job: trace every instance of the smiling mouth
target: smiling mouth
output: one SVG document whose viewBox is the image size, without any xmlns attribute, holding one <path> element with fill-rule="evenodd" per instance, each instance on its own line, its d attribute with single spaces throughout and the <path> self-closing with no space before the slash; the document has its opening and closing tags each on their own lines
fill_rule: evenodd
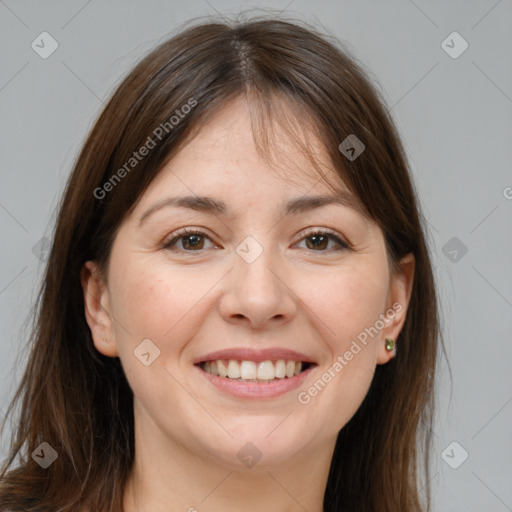
<svg viewBox="0 0 512 512">
<path fill-rule="evenodd" d="M 255 383 L 269 383 L 291 378 L 305 371 L 316 364 L 314 363 L 280 359 L 272 361 L 270 360 L 258 362 L 247 360 L 229 360 L 221 359 L 213 361 L 205 361 L 198 364 L 201 369 L 207 373 L 226 379 L 242 382 Z"/>
</svg>

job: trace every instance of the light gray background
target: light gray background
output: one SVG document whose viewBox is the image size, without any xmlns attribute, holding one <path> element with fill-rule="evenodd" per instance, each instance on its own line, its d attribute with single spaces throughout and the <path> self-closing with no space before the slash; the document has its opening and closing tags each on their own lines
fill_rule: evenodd
<svg viewBox="0 0 512 512">
<path fill-rule="evenodd" d="M 430 229 L 433 255 L 443 303 L 443 329 L 453 373 L 452 387 L 446 363 L 441 364 L 439 414 L 436 425 L 433 479 L 436 512 L 512 511 L 512 379 L 511 375 L 512 287 L 512 169 L 512 0 L 449 1 L 403 0 L 388 1 L 278 0 L 252 4 L 236 0 L 140 1 L 26 1 L 0 0 L 0 47 L 1 171 L 0 216 L 2 251 L 0 274 L 0 300 L 2 335 L 0 342 L 0 417 L 3 415 L 23 365 L 14 360 L 23 337 L 19 330 L 29 311 L 44 264 L 34 253 L 33 246 L 51 231 L 57 200 L 83 140 L 105 99 L 132 64 L 187 19 L 220 13 L 230 15 L 252 7 L 270 7 L 316 24 L 345 41 L 379 81 L 403 137 Z M 42 59 L 30 46 L 42 31 L 48 31 L 60 46 L 48 59 Z M 455 30 L 469 43 L 469 48 L 455 60 L 440 45 Z M 443 249 L 454 236 L 468 249 L 466 255 L 449 245 Z M 460 461 L 464 448 L 470 456 L 457 470 L 449 466 Z"/>
</svg>

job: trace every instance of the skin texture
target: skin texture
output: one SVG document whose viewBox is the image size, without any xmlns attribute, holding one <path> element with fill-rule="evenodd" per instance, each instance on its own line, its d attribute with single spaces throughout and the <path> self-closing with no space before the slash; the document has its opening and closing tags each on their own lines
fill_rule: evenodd
<svg viewBox="0 0 512 512">
<path fill-rule="evenodd" d="M 159 173 L 116 235 L 106 276 L 102 276 L 93 262 L 87 262 L 82 271 L 86 316 L 97 350 L 107 356 L 120 358 L 134 395 L 136 458 L 125 496 L 126 511 L 254 511 L 269 510 L 322 512 L 323 496 L 337 433 L 357 410 L 367 392 L 377 364 L 386 364 L 395 353 L 385 351 L 385 338 L 397 338 L 404 321 L 414 273 L 414 259 L 410 254 L 402 260 L 402 272 L 391 276 L 381 228 L 348 206 L 333 204 L 282 217 L 282 203 L 298 197 L 334 193 L 287 140 L 278 141 L 281 149 L 293 157 L 293 168 L 270 168 L 256 151 L 246 101 L 239 98 L 225 106 Z M 318 363 L 300 388 L 275 398 L 248 399 L 234 398 L 215 389 L 192 362 L 211 351 L 235 347 L 282 347 L 305 353 Z M 299 402 L 296 395 L 312 386 L 349 348 L 358 335 L 398 302 L 402 308 L 382 328 L 307 405 Z M 209 196 L 226 203 L 229 216 L 176 207 L 162 207 L 139 224 L 140 216 L 163 198 L 182 195 Z M 308 237 L 315 228 L 331 228 L 352 248 L 339 250 L 334 238 L 317 248 Z M 237 246 L 249 235 L 258 241 L 264 252 L 250 265 L 236 253 Z M 171 249 L 163 247 L 172 234 L 185 226 L 206 232 L 195 252 L 190 238 L 180 238 Z M 142 340 L 150 338 L 161 354 L 147 367 L 133 353 Z M 261 452 L 261 459 L 251 469 L 244 466 L 236 454 L 249 441 Z M 338 187 L 347 190 L 337 176 Z"/>
</svg>

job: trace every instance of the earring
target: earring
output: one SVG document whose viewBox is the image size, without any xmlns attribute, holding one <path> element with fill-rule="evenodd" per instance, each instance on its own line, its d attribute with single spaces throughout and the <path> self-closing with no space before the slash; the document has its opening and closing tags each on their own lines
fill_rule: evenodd
<svg viewBox="0 0 512 512">
<path fill-rule="evenodd" d="M 390 338 L 386 338 L 385 341 L 385 349 L 389 352 L 393 351 L 395 347 L 395 343 L 393 339 Z"/>
</svg>

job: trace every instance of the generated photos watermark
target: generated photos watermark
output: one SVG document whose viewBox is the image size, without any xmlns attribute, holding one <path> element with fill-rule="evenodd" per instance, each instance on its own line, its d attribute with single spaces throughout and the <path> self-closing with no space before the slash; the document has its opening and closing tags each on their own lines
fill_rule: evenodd
<svg viewBox="0 0 512 512">
<path fill-rule="evenodd" d="M 191 111 L 197 104 L 197 100 L 191 96 L 180 108 L 175 110 L 175 114 L 170 117 L 168 121 L 161 123 L 158 127 L 154 129 L 151 135 L 147 137 L 146 141 L 138 150 L 133 152 L 131 157 L 127 159 L 123 165 L 115 172 L 111 176 L 108 180 L 104 182 L 102 186 L 95 189 L 93 194 L 96 199 L 101 200 L 118 185 L 125 176 L 129 173 L 149 154 L 151 150 L 155 148 L 165 135 L 170 133 Z"/>
<path fill-rule="evenodd" d="M 342 355 L 338 355 L 335 362 L 305 391 L 299 392 L 297 396 L 299 403 L 306 405 L 326 387 L 349 363 L 362 350 L 362 346 L 366 346 L 370 338 L 372 339 L 380 333 L 384 328 L 397 314 L 403 310 L 403 305 L 396 301 L 383 315 L 382 313 L 372 326 L 366 328 L 357 335 L 357 339 L 353 340 L 348 350 Z"/>
</svg>

